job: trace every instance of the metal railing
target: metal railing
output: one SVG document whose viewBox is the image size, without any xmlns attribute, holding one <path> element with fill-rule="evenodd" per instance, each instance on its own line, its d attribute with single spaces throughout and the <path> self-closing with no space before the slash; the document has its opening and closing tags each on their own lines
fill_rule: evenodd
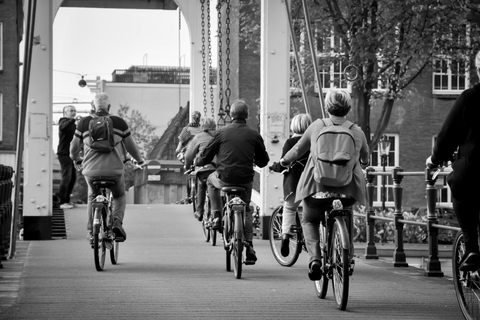
<svg viewBox="0 0 480 320">
<path fill-rule="evenodd" d="M 190 67 L 134 67 L 136 68 L 114 70 L 112 74 L 112 82 L 121 83 L 148 83 L 171 84 L 190 84 Z M 216 84 L 217 80 L 216 73 L 216 69 L 212 69 L 212 73 L 210 77 L 211 84 Z"/>
<path fill-rule="evenodd" d="M 13 213 L 12 193 L 13 187 L 13 180 L 12 182 L 13 172 L 14 172 L 12 167 L 3 165 L 0 164 L 0 268 L 3 268 L 1 261 L 7 259 L 7 252 L 10 245 L 10 236 Z"/>
<path fill-rule="evenodd" d="M 423 172 L 404 172 L 401 167 L 395 167 L 393 170 L 385 172 L 376 172 L 374 168 L 370 167 L 366 169 L 367 191 L 367 197 L 368 201 L 365 215 L 361 214 L 355 214 L 355 216 L 364 217 L 367 223 L 366 234 L 366 238 L 367 244 L 365 250 L 365 259 L 378 259 L 374 238 L 375 226 L 375 221 L 380 220 L 394 223 L 394 243 L 393 262 L 395 267 L 407 267 L 406 256 L 404 249 L 404 225 L 407 224 L 426 227 L 428 235 L 428 258 L 426 262 L 424 275 L 431 277 L 442 277 L 441 264 L 438 255 L 438 233 L 439 229 L 458 231 L 461 228 L 439 224 L 438 218 L 436 213 L 437 189 L 435 186 L 436 179 L 432 179 L 433 170 L 427 169 Z M 405 220 L 403 215 L 402 208 L 402 203 L 403 189 L 402 184 L 403 178 L 410 176 L 425 176 L 426 186 L 427 208 L 427 222 Z M 393 218 L 375 215 L 373 204 L 374 192 L 376 188 L 373 182 L 376 176 L 383 176 L 391 176 L 393 181 L 394 214 Z M 437 176 L 446 176 L 449 172 L 442 172 Z"/>
</svg>

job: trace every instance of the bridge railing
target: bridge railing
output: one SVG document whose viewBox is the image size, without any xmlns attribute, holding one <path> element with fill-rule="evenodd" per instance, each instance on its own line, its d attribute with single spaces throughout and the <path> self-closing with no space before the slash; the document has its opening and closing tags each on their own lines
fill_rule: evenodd
<svg viewBox="0 0 480 320">
<path fill-rule="evenodd" d="M 366 214 L 355 214 L 355 216 L 365 217 L 367 223 L 365 257 L 367 259 L 378 259 L 374 238 L 375 226 L 375 220 L 379 220 L 393 222 L 394 226 L 394 243 L 393 262 L 395 267 L 404 267 L 408 266 L 404 249 L 404 225 L 407 224 L 426 227 L 428 235 L 428 258 L 426 262 L 424 275 L 431 277 L 442 277 L 441 264 L 438 255 L 438 233 L 440 229 L 459 231 L 460 228 L 449 226 L 439 224 L 438 218 L 435 210 L 437 198 L 437 189 L 435 186 L 436 179 L 432 179 L 433 171 L 428 169 L 423 172 L 404 172 L 401 167 L 395 167 L 393 170 L 385 172 L 376 172 L 374 168 L 370 167 L 366 169 L 367 191 L 368 204 L 367 205 Z M 402 211 L 403 189 L 402 182 L 404 178 L 410 176 L 425 176 L 426 186 L 427 210 L 427 222 L 405 220 Z M 376 176 L 391 176 L 393 181 L 394 214 L 393 218 L 375 215 L 373 204 L 374 194 L 376 187 L 373 182 Z M 437 176 L 445 176 L 449 172 L 442 172 Z"/>
</svg>

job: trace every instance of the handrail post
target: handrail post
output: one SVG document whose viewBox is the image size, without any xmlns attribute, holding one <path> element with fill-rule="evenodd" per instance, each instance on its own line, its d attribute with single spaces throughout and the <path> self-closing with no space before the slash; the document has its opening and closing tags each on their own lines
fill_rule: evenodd
<svg viewBox="0 0 480 320">
<path fill-rule="evenodd" d="M 398 220 L 403 218 L 402 208 L 402 204 L 403 188 L 401 184 L 403 177 L 400 173 L 403 172 L 403 168 L 399 167 L 395 167 L 392 172 L 393 186 L 393 191 L 395 210 L 394 216 L 395 232 L 395 247 L 394 251 L 393 256 L 394 267 L 408 267 L 408 263 L 406 261 L 406 256 L 404 250 L 403 241 L 404 243 L 403 234 L 403 223 Z"/>
<path fill-rule="evenodd" d="M 432 170 L 427 167 L 425 170 L 426 187 L 427 207 L 427 213 L 428 211 L 427 220 L 428 243 L 429 251 L 429 257 L 425 267 L 425 275 L 429 277 L 443 277 L 444 275 L 441 269 L 441 264 L 438 257 L 438 229 L 431 224 L 438 224 L 438 219 L 436 213 L 437 190 L 435 184 L 436 179 L 433 179 L 432 174 Z"/>
<path fill-rule="evenodd" d="M 374 240 L 374 230 L 375 220 L 371 216 L 375 214 L 373 207 L 373 198 L 375 187 L 373 181 L 375 176 L 369 173 L 376 171 L 373 167 L 367 167 L 366 170 L 366 181 L 367 197 L 366 220 L 366 237 L 367 245 L 365 249 L 365 259 L 379 259 L 377 252 Z"/>
</svg>

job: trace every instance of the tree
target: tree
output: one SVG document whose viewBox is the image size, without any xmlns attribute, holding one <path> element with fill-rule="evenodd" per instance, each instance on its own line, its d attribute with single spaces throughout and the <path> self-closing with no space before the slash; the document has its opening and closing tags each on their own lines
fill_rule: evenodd
<svg viewBox="0 0 480 320">
<path fill-rule="evenodd" d="M 155 133 L 156 128 L 147 120 L 144 117 L 138 110 L 130 110 L 130 106 L 121 104 L 117 113 L 119 117 L 123 118 L 127 123 L 129 125 L 132 136 L 135 142 L 139 146 L 143 159 L 148 159 L 148 156 L 155 146 L 159 139 L 159 138 Z M 133 164 L 127 163 L 125 173 L 125 187 L 127 191 L 134 183 L 134 169 Z"/>
<path fill-rule="evenodd" d="M 432 69 L 436 57 L 441 55 L 462 65 L 472 66 L 471 59 L 474 55 L 474 48 L 478 48 L 478 25 L 468 26 L 467 15 L 460 1 L 438 0 L 318 0 L 310 1 L 292 0 L 291 7 L 292 18 L 300 24 L 295 35 L 299 44 L 308 48 L 308 37 L 298 37 L 302 33 L 301 24 L 304 19 L 302 4 L 306 3 L 310 20 L 315 22 L 317 30 L 324 31 L 338 40 L 335 47 L 328 48 L 328 54 L 316 57 L 320 70 L 342 60 L 357 67 L 359 71 L 359 77 L 352 84 L 352 95 L 355 100 L 356 121 L 362 128 L 369 142 L 370 150 L 374 148 L 388 126 L 393 106 L 396 100 L 415 91 L 410 85 L 425 71 Z M 247 19 L 245 15 L 241 20 L 241 33 L 245 41 L 251 41 L 250 46 L 259 46 L 259 29 L 251 24 L 258 19 Z M 379 119 L 375 129 L 371 129 L 370 111 L 376 98 L 383 100 Z M 313 83 L 313 70 L 309 67 L 304 69 L 305 81 Z M 243 5 L 252 7 L 259 4 L 252 0 L 242 0 Z M 251 10 L 240 11 L 244 14 L 259 14 L 260 10 Z M 311 57 L 307 58 L 309 50 L 304 50 L 302 58 L 312 62 Z M 469 42 L 466 36 L 470 27 Z M 373 136 L 370 140 L 370 134 L 373 130 Z M 292 77 L 297 75 L 292 71 Z"/>
</svg>

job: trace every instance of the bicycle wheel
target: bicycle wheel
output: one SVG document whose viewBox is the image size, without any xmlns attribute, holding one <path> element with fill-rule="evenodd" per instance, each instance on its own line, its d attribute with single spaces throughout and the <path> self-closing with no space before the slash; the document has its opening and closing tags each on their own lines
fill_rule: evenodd
<svg viewBox="0 0 480 320">
<path fill-rule="evenodd" d="M 314 283 L 315 289 L 317 296 L 321 299 L 325 299 L 328 287 L 328 280 L 329 280 L 327 272 L 327 259 L 330 255 L 330 252 L 327 252 L 327 238 L 326 229 L 321 223 L 319 230 L 320 238 L 320 246 L 322 254 L 322 266 L 323 274 L 322 278 Z"/>
<path fill-rule="evenodd" d="M 348 301 L 349 285 L 349 250 L 343 248 L 341 240 L 341 236 L 339 228 L 341 227 L 336 220 L 332 227 L 332 257 L 331 255 L 332 263 L 332 286 L 334 295 L 337 305 L 340 310 L 345 310 Z"/>
<path fill-rule="evenodd" d="M 453 248 L 452 263 L 453 279 L 456 296 L 462 313 L 467 320 L 480 318 L 480 298 L 479 294 L 480 290 L 480 277 L 478 271 L 474 272 L 460 271 L 459 269 L 460 263 L 465 253 L 465 247 L 463 233 L 459 231 L 454 242 Z"/>
<path fill-rule="evenodd" d="M 97 271 L 101 271 L 104 269 L 106 250 L 104 239 L 104 222 L 103 218 L 99 218 L 99 226 L 96 228 L 94 228 L 94 258 L 95 266 Z M 101 209 L 96 209 L 96 210 L 100 210 Z"/>
<path fill-rule="evenodd" d="M 224 247 L 226 254 L 226 271 L 231 271 L 231 241 L 232 237 L 231 232 L 231 226 L 228 220 L 229 220 L 226 213 L 226 209 L 224 209 L 224 213 L 222 221 L 223 239 Z"/>
<path fill-rule="evenodd" d="M 272 214 L 269 225 L 269 240 L 271 249 L 274 256 L 278 263 L 283 266 L 289 267 L 295 264 L 301 252 L 302 248 L 302 244 L 299 240 L 301 237 L 301 232 L 294 233 L 290 239 L 290 246 L 289 255 L 285 257 L 281 254 L 282 231 L 283 211 L 283 206 L 281 205 L 276 208 Z M 296 219 L 297 226 L 300 226 L 300 222 L 297 214 Z"/>
<path fill-rule="evenodd" d="M 233 242 L 232 252 L 233 256 L 234 264 L 234 274 L 236 279 L 240 279 L 242 274 L 242 266 L 243 262 L 242 258 L 243 246 L 243 241 L 240 239 L 234 239 Z"/>
<path fill-rule="evenodd" d="M 196 176 L 191 176 L 189 182 L 191 187 L 190 188 L 190 197 L 189 195 L 192 204 L 193 210 L 194 214 L 195 213 L 197 208 L 196 191 L 197 188 L 196 183 Z"/>
<path fill-rule="evenodd" d="M 203 218 L 202 222 L 202 226 L 203 234 L 205 242 L 209 242 L 210 240 L 211 232 L 211 228 L 209 227 L 210 221 L 210 215 L 205 212 Z"/>
</svg>

